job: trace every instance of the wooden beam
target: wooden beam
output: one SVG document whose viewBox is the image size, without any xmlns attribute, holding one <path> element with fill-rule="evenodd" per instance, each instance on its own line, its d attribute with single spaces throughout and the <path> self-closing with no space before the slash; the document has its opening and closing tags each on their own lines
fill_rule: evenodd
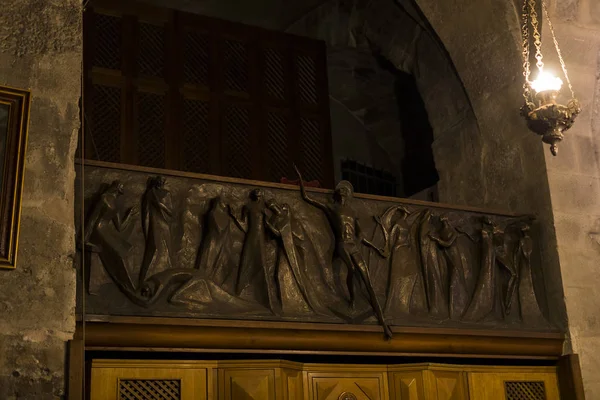
<svg viewBox="0 0 600 400">
<path fill-rule="evenodd" d="M 198 320 L 173 318 L 133 317 L 87 317 L 85 339 L 85 348 L 124 349 L 130 350 L 141 349 L 192 351 L 255 352 L 321 354 L 348 354 L 485 358 L 557 359 L 561 356 L 564 338 L 562 333 L 543 333 L 426 328 L 394 327 L 394 339 L 386 342 L 380 327 L 359 325 L 294 323 L 243 321 Z"/>
<path fill-rule="evenodd" d="M 78 326 L 74 339 L 68 342 L 68 385 L 67 398 L 72 399 L 83 399 L 85 371 L 84 344 L 81 333 L 82 331 L 81 326 Z"/>
</svg>

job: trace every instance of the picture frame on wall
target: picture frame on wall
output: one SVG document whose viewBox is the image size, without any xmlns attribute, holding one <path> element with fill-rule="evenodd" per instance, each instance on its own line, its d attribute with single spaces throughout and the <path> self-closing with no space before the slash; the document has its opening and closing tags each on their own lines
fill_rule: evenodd
<svg viewBox="0 0 600 400">
<path fill-rule="evenodd" d="M 25 157 L 29 119 L 31 95 L 28 90 L 0 86 L 0 269 L 16 269 L 20 219 Z"/>
</svg>

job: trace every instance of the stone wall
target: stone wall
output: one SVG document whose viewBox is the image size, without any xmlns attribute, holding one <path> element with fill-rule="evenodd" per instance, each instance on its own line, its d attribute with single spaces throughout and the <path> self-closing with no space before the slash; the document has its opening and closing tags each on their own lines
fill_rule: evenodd
<svg viewBox="0 0 600 400">
<path fill-rule="evenodd" d="M 74 241 L 74 157 L 79 121 L 78 101 L 80 93 L 81 35 L 80 0 L 4 0 L 0 14 L 0 84 L 32 90 L 32 101 L 23 198 L 20 236 L 16 271 L 0 271 L 0 399 L 57 399 L 64 395 L 65 343 L 72 337 L 75 326 L 75 273 L 73 267 Z"/>
<path fill-rule="evenodd" d="M 572 352 L 579 353 L 587 399 L 600 399 L 600 298 L 597 294 L 600 283 L 598 268 L 600 264 L 600 166 L 598 154 L 600 141 L 600 4 L 594 0 L 563 1 L 555 0 L 550 7 L 551 16 L 576 94 L 582 105 L 583 111 L 561 145 L 558 157 L 546 156 L 548 175 L 568 317 Z M 550 42 L 546 39 L 544 54 L 546 68 L 560 75 L 560 67 Z M 569 100 L 569 91 L 565 83 L 562 92 L 562 100 Z M 546 24 L 543 29 L 545 34 L 550 34 Z"/>
<path fill-rule="evenodd" d="M 580 353 L 587 399 L 600 397 L 600 379 L 597 373 L 600 362 L 598 355 L 600 344 L 599 300 L 594 294 L 600 282 L 596 272 L 600 259 L 600 180 L 597 133 L 600 133 L 600 85 L 599 81 L 600 11 L 593 0 L 551 2 L 550 10 L 572 80 L 584 110 L 560 147 L 558 157 L 551 156 L 546 145 L 525 128 L 517 110 L 521 102 L 521 74 L 519 42 L 519 1 L 512 5 L 495 1 L 473 2 L 457 0 L 445 2 L 416 0 L 446 46 L 465 85 L 483 135 L 480 149 L 474 153 L 481 155 L 484 186 L 480 201 L 485 205 L 524 211 L 530 210 L 538 215 L 544 235 L 543 241 L 547 283 L 550 288 L 550 301 L 557 309 L 554 317 L 568 325 L 570 339 L 565 348 L 566 353 Z M 560 69 L 551 47 L 545 46 L 544 52 L 547 68 L 559 73 Z M 562 100 L 568 100 L 568 89 L 565 84 Z M 448 25 L 446 17 L 452 13 L 454 22 Z M 566 301 L 566 313 L 562 310 L 563 294 Z M 544 43 L 552 44 L 547 35 Z M 544 33 L 548 33 L 548 26 L 544 26 Z"/>
<path fill-rule="evenodd" d="M 522 82 L 519 13 L 514 4 L 493 0 L 474 2 L 467 0 L 455 0 L 440 2 L 436 0 L 415 0 L 444 45 L 463 84 L 477 122 L 477 129 L 467 126 L 433 144 L 439 146 L 438 152 L 443 154 L 451 172 L 460 176 L 448 190 L 455 194 L 450 200 L 454 203 L 475 205 L 511 211 L 535 214 L 538 219 L 545 279 L 552 322 L 566 329 L 567 323 L 560 268 L 558 257 L 544 153 L 548 151 L 542 144 L 540 139 L 528 131 L 519 111 L 523 99 L 521 93 Z M 452 14 L 452 24 L 447 18 Z"/>
</svg>

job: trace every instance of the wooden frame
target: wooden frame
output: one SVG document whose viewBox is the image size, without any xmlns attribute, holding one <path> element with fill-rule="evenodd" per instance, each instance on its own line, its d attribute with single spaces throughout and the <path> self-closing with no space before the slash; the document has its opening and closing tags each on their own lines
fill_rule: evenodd
<svg viewBox="0 0 600 400">
<path fill-rule="evenodd" d="M 561 357 L 557 365 L 558 371 L 558 375 L 561 400 L 585 400 L 585 396 L 580 364 L 579 355 L 575 354 L 571 354 Z"/>
<path fill-rule="evenodd" d="M 86 315 L 84 349 L 102 351 L 146 351 L 150 349 L 168 352 L 267 353 L 280 353 L 338 355 L 393 356 L 473 358 L 485 358 L 559 360 L 565 336 L 559 333 L 541 333 L 492 330 L 466 330 L 443 328 L 428 328 L 394 327 L 394 340 L 382 341 L 383 334 L 378 326 L 281 322 L 180 319 L 156 317 L 137 317 Z M 82 323 L 77 328 L 75 340 L 84 339 Z"/>
<path fill-rule="evenodd" d="M 570 382 L 578 382 L 572 376 L 572 368 L 568 370 L 560 364 L 565 334 L 504 331 L 500 330 L 466 330 L 439 328 L 394 327 L 394 340 L 383 341 L 379 326 L 328 324 L 212 320 L 86 315 L 84 323 L 79 320 L 73 340 L 69 342 L 69 398 L 83 399 L 89 388 L 90 365 L 84 354 L 89 351 L 99 354 L 106 352 L 132 352 L 197 353 L 199 358 L 204 354 L 236 354 L 243 358 L 243 354 L 268 354 L 276 358 L 281 355 L 373 356 L 383 359 L 391 356 L 464 359 L 497 359 L 523 361 L 545 360 L 558 363 L 560 379 Z M 569 387 L 561 382 L 561 390 L 566 393 Z M 583 397 L 564 397 L 579 400 Z"/>
<path fill-rule="evenodd" d="M 0 202 L 0 268 L 9 269 L 14 269 L 16 265 L 19 232 L 25 156 L 30 104 L 30 91 L 0 86 L 0 163 L 1 167 L 0 174 L 1 179 L 0 184 L 1 191 Z"/>
</svg>

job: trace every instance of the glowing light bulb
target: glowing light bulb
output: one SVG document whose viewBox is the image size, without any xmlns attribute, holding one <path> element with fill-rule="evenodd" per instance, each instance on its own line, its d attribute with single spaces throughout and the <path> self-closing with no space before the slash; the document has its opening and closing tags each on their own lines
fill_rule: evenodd
<svg viewBox="0 0 600 400">
<path fill-rule="evenodd" d="M 538 93 L 546 91 L 559 91 L 563 85 L 563 81 L 558 77 L 556 77 L 549 73 L 542 71 L 541 70 L 536 80 L 531 83 L 532 88 Z"/>
</svg>

